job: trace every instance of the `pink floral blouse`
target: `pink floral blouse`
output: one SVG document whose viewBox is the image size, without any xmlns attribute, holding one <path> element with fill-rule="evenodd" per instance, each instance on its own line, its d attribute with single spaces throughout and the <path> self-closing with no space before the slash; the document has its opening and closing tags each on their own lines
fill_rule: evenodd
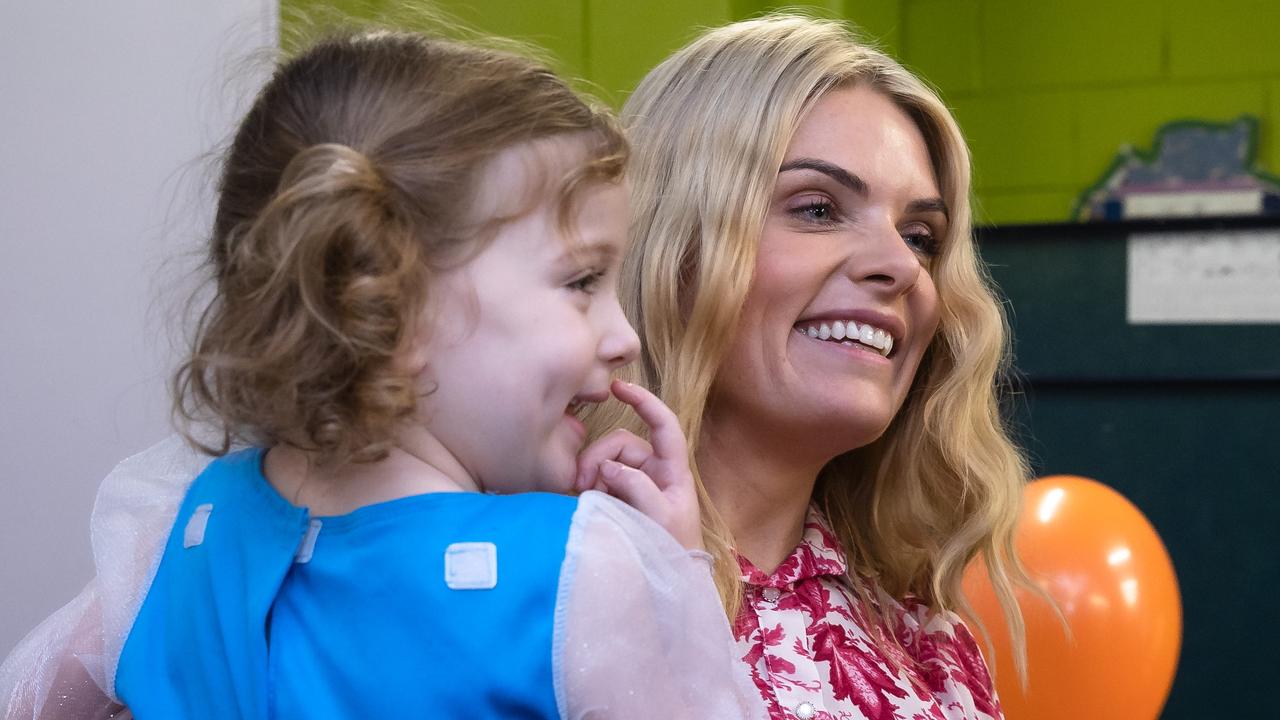
<svg viewBox="0 0 1280 720">
<path fill-rule="evenodd" d="M 847 565 L 844 552 L 819 511 L 810 508 L 801 544 L 770 576 L 738 556 L 746 591 L 745 603 L 734 629 L 738 647 L 769 709 L 770 720 L 987 720 L 1003 718 L 987 667 L 971 633 L 957 615 L 931 613 L 923 603 L 909 598 L 902 604 L 881 595 L 881 602 L 889 602 L 898 620 L 897 639 L 907 655 L 896 658 L 904 671 L 897 674 L 883 652 L 877 649 L 866 629 L 872 626 L 858 606 L 846 575 Z"/>
</svg>

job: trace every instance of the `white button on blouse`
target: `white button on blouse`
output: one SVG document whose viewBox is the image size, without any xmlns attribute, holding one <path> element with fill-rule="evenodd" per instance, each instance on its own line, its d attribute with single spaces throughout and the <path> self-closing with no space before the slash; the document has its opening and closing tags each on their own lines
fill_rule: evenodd
<svg viewBox="0 0 1280 720">
<path fill-rule="evenodd" d="M 807 702 L 802 702 L 796 706 L 795 711 L 796 716 L 801 720 L 811 720 L 816 714 L 816 710 L 813 704 L 806 701 Z"/>
</svg>

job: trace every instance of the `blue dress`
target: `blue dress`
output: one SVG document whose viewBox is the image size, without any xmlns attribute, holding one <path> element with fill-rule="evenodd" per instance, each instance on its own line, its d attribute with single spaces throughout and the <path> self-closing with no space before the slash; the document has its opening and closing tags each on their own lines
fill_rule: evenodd
<svg viewBox="0 0 1280 720">
<path fill-rule="evenodd" d="M 196 479 L 184 497 L 152 583 L 121 652 L 115 683 L 118 696 L 140 720 L 198 718 L 560 718 L 553 686 L 553 624 L 561 566 L 577 498 L 539 493 L 494 496 L 472 493 L 434 493 L 364 507 L 341 517 L 314 517 L 280 497 L 262 474 L 263 449 L 249 449 L 215 460 Z"/>
</svg>

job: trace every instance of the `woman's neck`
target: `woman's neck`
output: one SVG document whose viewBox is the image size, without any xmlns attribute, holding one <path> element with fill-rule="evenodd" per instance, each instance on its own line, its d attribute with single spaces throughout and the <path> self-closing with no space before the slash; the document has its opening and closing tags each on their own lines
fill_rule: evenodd
<svg viewBox="0 0 1280 720">
<path fill-rule="evenodd" d="M 264 461 L 264 474 L 279 493 L 295 505 L 309 508 L 313 514 L 324 516 L 343 515 L 365 506 L 416 495 L 438 492 L 478 492 L 478 484 L 452 454 L 428 433 L 415 430 L 401 435 L 384 459 L 372 462 L 321 466 L 315 463 L 313 454 L 288 445 L 277 445 L 268 452 Z"/>
<path fill-rule="evenodd" d="M 764 572 L 771 572 L 789 556 L 802 539 L 805 519 L 817 476 L 826 460 L 804 456 L 767 433 L 753 433 L 747 424 L 716 421 L 705 423 L 697 452 L 699 473 L 715 507 L 730 529 L 737 551 Z"/>
</svg>

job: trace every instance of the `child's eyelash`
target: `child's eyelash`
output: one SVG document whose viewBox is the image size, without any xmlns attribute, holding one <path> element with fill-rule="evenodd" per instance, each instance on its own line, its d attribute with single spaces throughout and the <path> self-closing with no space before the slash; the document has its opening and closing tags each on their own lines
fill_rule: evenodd
<svg viewBox="0 0 1280 720">
<path fill-rule="evenodd" d="M 571 290 L 590 293 L 594 290 L 606 272 L 598 270 L 579 276 L 565 285 Z"/>
</svg>

